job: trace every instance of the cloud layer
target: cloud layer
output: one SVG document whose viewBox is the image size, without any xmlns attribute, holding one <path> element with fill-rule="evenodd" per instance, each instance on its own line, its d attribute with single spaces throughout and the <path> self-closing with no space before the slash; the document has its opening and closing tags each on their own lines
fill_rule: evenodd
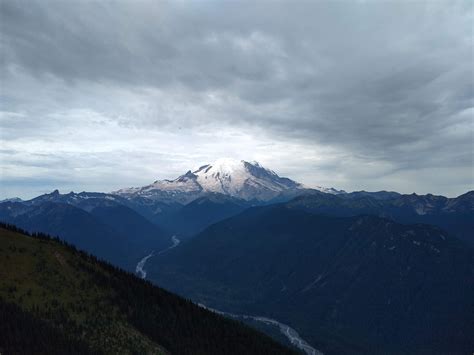
<svg viewBox="0 0 474 355">
<path fill-rule="evenodd" d="M 474 187 L 473 154 L 473 2 L 356 1 L 352 2 L 202 1 L 6 1 L 0 2 L 1 59 L 0 66 L 1 181 L 0 197 L 31 196 L 59 187 L 64 190 L 113 190 L 124 186 L 145 184 L 160 178 L 172 178 L 186 170 L 223 156 L 259 161 L 278 172 L 310 185 L 332 186 L 349 190 L 390 190 L 457 195 Z"/>
</svg>

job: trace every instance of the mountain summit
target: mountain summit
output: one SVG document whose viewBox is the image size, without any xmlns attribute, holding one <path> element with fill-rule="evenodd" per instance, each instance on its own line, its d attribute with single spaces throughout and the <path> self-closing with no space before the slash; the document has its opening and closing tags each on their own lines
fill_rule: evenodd
<svg viewBox="0 0 474 355">
<path fill-rule="evenodd" d="M 271 199 L 283 191 L 303 188 L 302 185 L 290 179 L 280 177 L 273 171 L 265 168 L 257 162 L 250 163 L 243 160 L 239 161 L 230 159 L 219 159 L 213 164 L 205 165 L 193 172 L 199 185 L 207 192 L 216 192 L 248 200 L 252 199 L 263 200 Z"/>
<path fill-rule="evenodd" d="M 278 176 L 275 172 L 262 166 L 257 162 L 250 162 L 225 158 L 217 160 L 213 163 L 204 165 L 194 171 L 189 171 L 173 180 L 159 180 L 150 185 L 139 188 L 124 189 L 114 192 L 125 197 L 144 197 L 154 199 L 170 198 L 184 202 L 192 200 L 204 193 L 218 193 L 246 200 L 269 201 L 284 192 L 303 189 L 303 185 L 290 179 Z"/>
</svg>

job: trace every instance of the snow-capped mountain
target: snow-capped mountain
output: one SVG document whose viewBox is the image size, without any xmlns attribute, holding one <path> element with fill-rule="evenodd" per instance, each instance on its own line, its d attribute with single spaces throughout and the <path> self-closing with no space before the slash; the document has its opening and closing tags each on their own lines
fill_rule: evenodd
<svg viewBox="0 0 474 355">
<path fill-rule="evenodd" d="M 142 197 L 153 199 L 170 199 L 186 203 L 205 193 L 218 193 L 246 200 L 269 201 L 284 192 L 306 189 L 303 185 L 290 179 L 278 176 L 275 172 L 262 166 L 257 162 L 248 162 L 243 160 L 219 159 L 212 164 L 204 165 L 194 171 L 190 171 L 173 180 L 159 180 L 150 185 L 138 188 L 123 189 L 113 193 L 129 198 Z M 321 189 L 321 191 L 328 192 L 332 189 Z"/>
</svg>

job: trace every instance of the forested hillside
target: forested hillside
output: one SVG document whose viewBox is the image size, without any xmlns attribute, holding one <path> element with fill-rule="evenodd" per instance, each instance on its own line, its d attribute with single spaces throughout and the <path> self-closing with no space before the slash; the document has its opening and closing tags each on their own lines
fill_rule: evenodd
<svg viewBox="0 0 474 355">
<path fill-rule="evenodd" d="M 422 224 L 404 225 L 389 219 L 372 216 L 334 217 L 314 214 L 284 205 L 271 205 L 249 209 L 238 215 L 210 226 L 201 233 L 163 256 L 155 258 L 148 265 L 148 277 L 169 290 L 224 311 L 241 314 L 256 314 L 276 319 L 295 328 L 311 345 L 327 354 L 462 354 L 472 352 L 474 327 L 474 249 L 438 227 Z"/>
<path fill-rule="evenodd" d="M 0 225 L 0 259 L 2 263 L 0 276 L 0 353 L 5 354 L 28 353 L 125 353 L 220 354 L 289 354 L 293 352 L 266 336 L 238 323 L 215 314 L 115 267 L 46 235 L 30 236 L 12 226 Z"/>
</svg>

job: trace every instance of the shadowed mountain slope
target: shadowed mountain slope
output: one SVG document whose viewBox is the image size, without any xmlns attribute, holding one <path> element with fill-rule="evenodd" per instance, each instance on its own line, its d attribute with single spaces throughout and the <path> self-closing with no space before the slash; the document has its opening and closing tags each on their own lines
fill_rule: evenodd
<svg viewBox="0 0 474 355">
<path fill-rule="evenodd" d="M 29 204 L 14 202 L 7 202 L 0 204 L 0 221 L 11 223 L 32 232 L 42 232 L 61 237 L 66 241 L 124 268 L 132 269 L 145 252 L 166 247 L 171 243 L 164 231 L 133 210 L 117 203 L 104 200 L 96 201 L 91 206 L 91 201 L 87 200 L 91 208 L 84 209 L 69 203 L 42 201 Z"/>
<path fill-rule="evenodd" d="M 390 220 L 373 216 L 360 216 L 340 218 L 316 215 L 283 205 L 250 208 L 237 216 L 212 225 L 194 238 L 168 254 L 151 260 L 148 266 L 149 278 L 170 289 L 216 308 L 233 312 L 263 315 L 279 320 L 293 327 L 315 347 L 329 353 L 463 353 L 473 348 L 474 314 L 474 252 L 472 248 L 436 227 L 425 225 L 403 225 Z"/>
</svg>

